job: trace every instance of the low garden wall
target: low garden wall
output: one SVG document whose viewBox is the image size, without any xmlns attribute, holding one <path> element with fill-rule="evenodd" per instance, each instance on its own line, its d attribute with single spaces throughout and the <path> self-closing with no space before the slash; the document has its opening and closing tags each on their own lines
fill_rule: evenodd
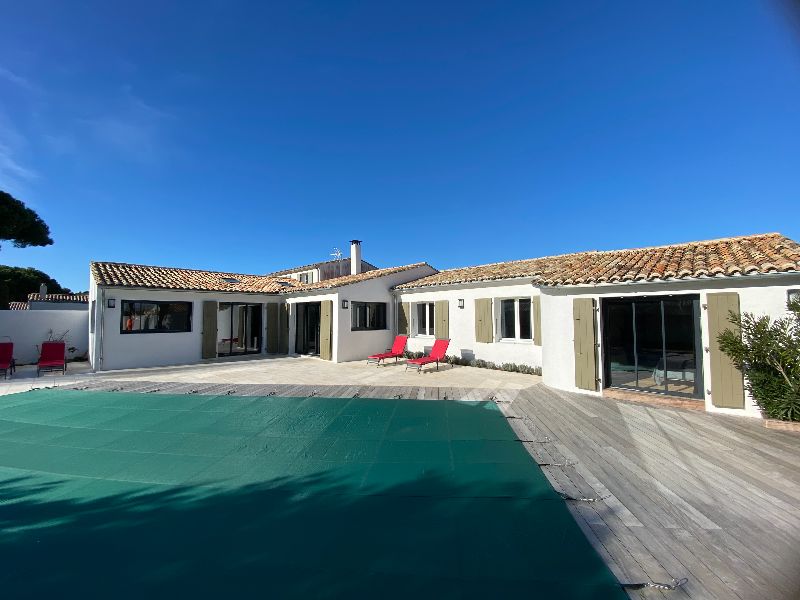
<svg viewBox="0 0 800 600">
<path fill-rule="evenodd" d="M 88 311 L 66 310 L 30 310 L 22 311 L 1 310 L 0 315 L 0 342 L 14 342 L 14 356 L 18 365 L 37 363 L 39 355 L 39 348 L 42 342 L 52 339 L 63 339 L 66 343 L 68 360 L 86 358 L 88 351 L 88 343 L 89 315 Z"/>
</svg>

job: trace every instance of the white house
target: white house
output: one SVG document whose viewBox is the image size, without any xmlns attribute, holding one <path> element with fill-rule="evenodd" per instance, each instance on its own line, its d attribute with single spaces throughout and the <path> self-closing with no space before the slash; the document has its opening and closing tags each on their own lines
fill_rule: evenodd
<svg viewBox="0 0 800 600">
<path fill-rule="evenodd" d="M 718 333 L 729 327 L 728 311 L 764 314 L 774 318 L 785 314 L 788 297 L 800 290 L 800 245 L 778 233 L 638 249 L 580 253 L 446 270 L 428 277 L 396 286 L 395 295 L 400 306 L 398 330 L 409 334 L 409 350 L 426 350 L 437 336 L 451 339 L 449 353 L 498 363 L 519 363 L 541 368 L 545 384 L 560 389 L 600 395 L 610 388 L 674 395 L 703 402 L 709 411 L 760 416 L 757 408 L 743 387 L 742 375 L 719 349 L 716 340 Z"/>
<path fill-rule="evenodd" d="M 105 370 L 183 364 L 229 356 L 251 354 L 307 354 L 338 362 L 361 358 L 390 346 L 393 338 L 392 325 L 396 320 L 391 289 L 396 285 L 432 274 L 436 270 L 424 263 L 361 272 L 362 261 L 354 260 L 349 274 L 310 283 L 289 276 L 253 275 L 93 261 L 90 267 L 89 357 L 94 370 Z M 354 253 L 360 253 L 360 242 L 353 241 Z"/>
<path fill-rule="evenodd" d="M 396 333 L 409 334 L 408 350 L 428 351 L 436 338 L 450 339 L 449 355 L 492 362 L 522 364 L 541 369 L 545 384 L 560 389 L 600 395 L 612 388 L 695 399 L 711 411 L 760 416 L 744 388 L 742 377 L 716 345 L 717 334 L 728 327 L 729 311 L 779 316 L 785 313 L 788 296 L 800 290 L 800 244 L 776 233 L 629 250 L 595 251 L 438 271 L 425 263 L 381 269 L 364 266 L 357 239 L 351 245 L 350 274 L 330 277 L 328 261 L 262 276 L 102 262 L 91 263 L 89 357 L 95 370 L 182 364 L 238 354 L 306 354 L 337 362 L 358 360 L 389 347 Z"/>
</svg>

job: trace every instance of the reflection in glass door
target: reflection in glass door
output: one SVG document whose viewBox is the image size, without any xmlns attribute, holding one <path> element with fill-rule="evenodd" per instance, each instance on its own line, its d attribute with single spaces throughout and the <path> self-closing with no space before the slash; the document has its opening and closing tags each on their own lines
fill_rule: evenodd
<svg viewBox="0 0 800 600">
<path fill-rule="evenodd" d="M 602 299 L 605 383 L 610 386 L 632 388 L 653 392 L 702 397 L 702 358 L 700 350 L 699 307 L 699 295 L 644 297 L 634 299 Z"/>
<path fill-rule="evenodd" d="M 230 303 L 219 303 L 218 307 L 217 330 L 217 356 L 225 356 L 257 353 L 261 352 L 262 330 L 262 304 Z"/>
</svg>

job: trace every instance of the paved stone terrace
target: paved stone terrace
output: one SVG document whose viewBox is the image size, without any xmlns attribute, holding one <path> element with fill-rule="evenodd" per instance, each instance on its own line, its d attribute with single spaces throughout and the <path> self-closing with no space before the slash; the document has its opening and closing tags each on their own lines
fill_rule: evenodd
<svg viewBox="0 0 800 600">
<path fill-rule="evenodd" d="M 683 587 L 666 593 L 655 589 L 631 592 L 632 598 L 755 599 L 796 599 L 800 594 L 800 434 L 770 430 L 753 419 L 718 416 L 679 408 L 657 407 L 555 391 L 539 383 L 537 377 L 462 368 L 425 375 L 407 374 L 412 384 L 394 367 L 365 369 L 357 365 L 335 365 L 305 359 L 295 364 L 306 381 L 278 383 L 281 377 L 301 378 L 284 365 L 277 374 L 263 361 L 170 369 L 130 371 L 60 380 L 66 387 L 147 392 L 251 395 L 397 397 L 437 400 L 482 399 L 499 402 L 520 439 L 539 462 L 568 463 L 567 467 L 543 466 L 554 488 L 574 497 L 597 498 L 597 502 L 569 502 L 576 521 L 621 582 L 689 580 Z M 309 386 L 308 380 L 328 383 Z"/>
</svg>

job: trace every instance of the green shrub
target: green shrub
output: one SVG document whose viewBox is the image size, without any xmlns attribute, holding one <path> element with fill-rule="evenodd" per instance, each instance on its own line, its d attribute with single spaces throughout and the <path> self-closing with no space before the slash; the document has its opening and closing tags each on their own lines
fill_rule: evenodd
<svg viewBox="0 0 800 600">
<path fill-rule="evenodd" d="M 490 361 L 486 361 L 481 359 L 470 359 L 455 355 L 446 355 L 445 360 L 446 364 L 461 366 L 467 366 L 527 374 L 537 375 L 541 376 L 542 372 L 541 367 L 533 367 L 523 364 L 509 363 L 505 363 L 498 365 Z M 425 354 L 422 352 L 414 352 L 406 350 L 404 353 L 404 358 L 409 359 L 421 358 Z"/>
<path fill-rule="evenodd" d="M 770 418 L 800 422 L 800 300 L 795 299 L 788 304 L 789 315 L 772 321 L 766 316 L 757 317 L 749 313 L 738 315 L 731 313 L 729 319 L 738 331 L 726 330 L 717 337 L 720 347 L 747 378 L 745 386 L 763 413 Z"/>
</svg>

